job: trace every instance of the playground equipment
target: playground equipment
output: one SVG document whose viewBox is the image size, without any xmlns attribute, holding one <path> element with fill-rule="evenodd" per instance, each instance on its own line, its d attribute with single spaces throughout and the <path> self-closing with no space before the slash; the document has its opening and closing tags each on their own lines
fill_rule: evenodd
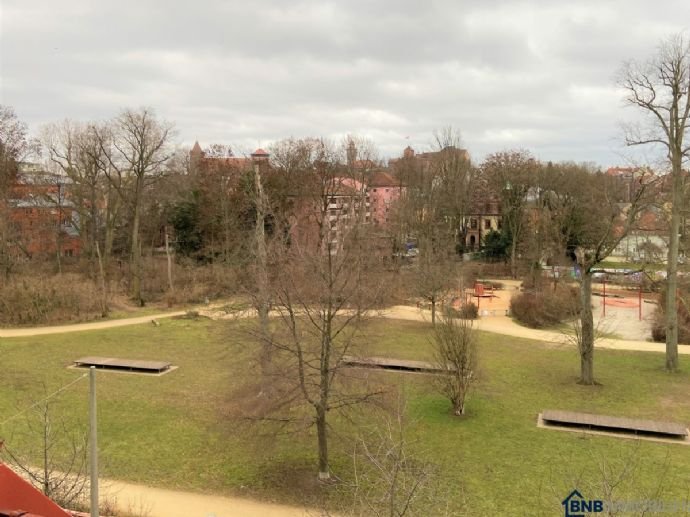
<svg viewBox="0 0 690 517">
<path fill-rule="evenodd" d="M 603 314 L 604 318 L 606 315 L 606 305 L 609 304 L 610 306 L 624 308 L 638 308 L 638 319 L 642 321 L 642 283 L 638 283 L 638 298 L 637 303 L 625 298 L 615 298 L 611 297 L 607 302 L 606 285 L 606 276 L 604 276 L 602 280 L 603 286 L 602 300 Z"/>
<path fill-rule="evenodd" d="M 472 298 L 477 298 L 477 307 L 478 313 L 480 308 L 480 302 L 481 298 L 489 298 L 489 302 L 490 304 L 494 296 L 493 289 L 493 285 L 486 286 L 482 283 L 478 282 L 474 285 L 473 291 L 467 293 L 467 297 L 466 302 L 469 303 L 472 301 Z"/>
</svg>

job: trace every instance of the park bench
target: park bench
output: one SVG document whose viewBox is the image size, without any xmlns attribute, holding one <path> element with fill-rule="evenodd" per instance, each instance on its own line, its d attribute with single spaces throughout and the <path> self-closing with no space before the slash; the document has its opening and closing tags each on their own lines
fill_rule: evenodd
<svg viewBox="0 0 690 517">
<path fill-rule="evenodd" d="M 171 363 L 163 361 L 154 361 L 103 357 L 90 356 L 80 358 L 74 361 L 75 368 L 89 368 L 93 366 L 98 369 L 120 371 L 154 374 L 161 374 L 171 369 Z"/>
<path fill-rule="evenodd" d="M 683 440 L 687 439 L 688 433 L 686 426 L 676 423 L 639 419 L 626 418 L 558 410 L 544 410 L 541 415 L 541 419 L 545 425 L 573 428 L 578 428 L 615 433 L 622 433 L 650 437 L 670 438 Z"/>
</svg>

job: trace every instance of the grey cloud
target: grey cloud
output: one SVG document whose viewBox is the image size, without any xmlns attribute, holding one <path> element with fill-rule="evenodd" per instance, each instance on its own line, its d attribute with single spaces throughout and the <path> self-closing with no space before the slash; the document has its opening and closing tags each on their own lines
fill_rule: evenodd
<svg viewBox="0 0 690 517">
<path fill-rule="evenodd" d="M 176 121 L 182 143 L 221 141 L 248 148 L 285 136 L 338 135 L 354 132 L 374 138 L 384 155 L 396 155 L 406 145 L 425 146 L 436 128 L 451 124 L 462 130 L 469 150 L 476 157 L 507 147 L 527 147 L 546 159 L 596 160 L 606 165 L 618 162 L 621 138 L 617 121 L 635 115 L 624 110 L 614 86 L 614 75 L 623 60 L 650 54 L 661 37 L 684 28 L 684 20 L 690 19 L 690 4 L 679 1 L 664 2 L 664 9 L 652 9 L 643 1 L 520 2 L 504 1 L 321 1 L 281 2 L 277 0 L 184 2 L 170 1 L 5 0 L 1 21 L 0 54 L 1 102 L 13 105 L 33 127 L 60 118 L 98 119 L 108 117 L 124 106 L 153 105 L 162 117 Z"/>
</svg>

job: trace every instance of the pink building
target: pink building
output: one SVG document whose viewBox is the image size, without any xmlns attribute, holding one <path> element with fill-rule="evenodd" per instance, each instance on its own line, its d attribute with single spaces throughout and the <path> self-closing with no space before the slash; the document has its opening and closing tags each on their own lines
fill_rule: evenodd
<svg viewBox="0 0 690 517">
<path fill-rule="evenodd" d="M 365 186 L 360 182 L 351 178 L 335 176 L 322 183 L 317 176 L 313 177 L 320 185 L 314 191 L 297 192 L 292 196 L 294 205 L 293 213 L 290 219 L 290 235 L 292 240 L 296 245 L 307 248 L 319 244 L 329 248 L 334 255 L 343 242 L 346 235 L 356 223 L 369 223 L 370 219 L 369 204 Z"/>
<path fill-rule="evenodd" d="M 369 182 L 368 192 L 370 205 L 371 220 L 375 225 L 386 226 L 392 219 L 394 205 L 400 198 L 402 187 L 399 182 L 391 174 L 382 171 L 378 171 L 373 173 Z"/>
</svg>

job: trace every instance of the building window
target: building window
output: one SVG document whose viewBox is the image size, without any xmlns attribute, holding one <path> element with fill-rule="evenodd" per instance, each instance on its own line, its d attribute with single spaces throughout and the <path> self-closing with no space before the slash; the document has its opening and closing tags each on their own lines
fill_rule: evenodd
<svg viewBox="0 0 690 517">
<path fill-rule="evenodd" d="M 499 219 L 497 221 L 497 228 L 499 231 L 502 227 L 502 221 L 503 220 Z"/>
<path fill-rule="evenodd" d="M 470 225 L 471 229 L 476 230 L 478 227 L 478 223 L 477 219 L 473 218 L 470 221 Z"/>
<path fill-rule="evenodd" d="M 487 219 L 486 221 L 485 219 L 485 229 L 490 230 L 491 228 L 491 221 Z"/>
</svg>

